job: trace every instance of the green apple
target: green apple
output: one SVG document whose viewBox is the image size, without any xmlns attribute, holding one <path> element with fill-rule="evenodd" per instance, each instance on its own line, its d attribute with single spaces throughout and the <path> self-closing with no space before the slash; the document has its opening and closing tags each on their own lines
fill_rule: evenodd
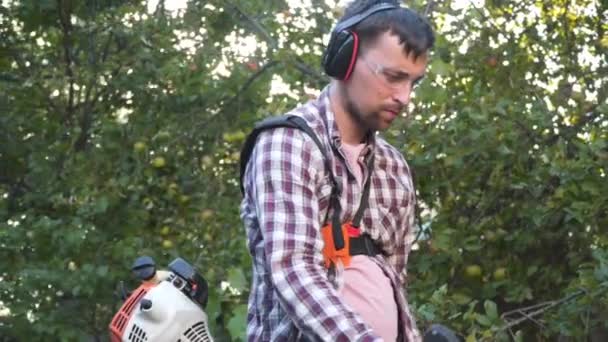
<svg viewBox="0 0 608 342">
<path fill-rule="evenodd" d="M 166 164 L 166 162 L 164 158 L 162 157 L 157 157 L 152 160 L 152 165 L 156 168 L 163 168 Z"/>
<path fill-rule="evenodd" d="M 473 264 L 471 265 L 466 266 L 465 271 L 466 276 L 467 276 L 471 278 L 477 278 L 481 276 L 482 272 L 481 268 L 479 265 Z"/>
</svg>

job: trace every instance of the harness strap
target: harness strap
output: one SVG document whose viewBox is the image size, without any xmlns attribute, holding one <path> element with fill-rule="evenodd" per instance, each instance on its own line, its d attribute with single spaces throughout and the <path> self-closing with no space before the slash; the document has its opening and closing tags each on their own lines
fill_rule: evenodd
<svg viewBox="0 0 608 342">
<path fill-rule="evenodd" d="M 331 169 L 330 161 L 326 149 L 315 133 L 306 122 L 303 118 L 293 115 L 282 115 L 268 118 L 256 123 L 252 131 L 247 137 L 241 151 L 240 160 L 240 189 L 242 194 L 244 194 L 244 188 L 243 181 L 248 162 L 255 146 L 256 141 L 260 133 L 268 129 L 283 127 L 299 129 L 311 137 L 323 155 L 325 169 L 329 172 L 332 185 L 332 190 L 330 196 L 329 208 L 333 208 L 332 223 L 332 229 L 331 234 L 333 239 L 334 249 L 337 251 L 343 250 L 346 246 L 345 239 L 342 228 L 340 199 L 342 192 L 341 185 L 336 180 Z M 351 225 L 355 228 L 359 227 L 365 210 L 368 206 L 372 169 L 373 171 L 374 154 L 372 153 L 367 162 L 369 172 L 365 182 L 360 204 L 353 221 Z M 367 246 L 368 242 L 362 242 Z M 354 247 L 358 251 L 360 247 Z M 352 249 L 348 248 L 349 253 Z M 359 241 L 354 243 L 358 245 Z"/>
<path fill-rule="evenodd" d="M 343 233 L 341 229 L 342 223 L 340 218 L 341 214 L 340 198 L 339 194 L 332 193 L 330 200 L 330 207 L 334 209 L 332 220 L 332 232 L 334 244 L 337 251 L 346 247 L 344 240 Z M 368 173 L 365 182 L 364 187 L 359 206 L 351 223 L 352 227 L 359 228 L 364 212 L 367 208 L 369 203 L 369 197 L 374 159 L 374 153 L 367 159 Z"/>
<path fill-rule="evenodd" d="M 367 208 L 369 204 L 369 198 L 371 183 L 371 177 L 374 163 L 374 159 L 375 155 L 373 152 L 372 155 L 368 159 L 367 163 L 368 177 L 366 178 L 364 187 L 361 199 L 360 205 L 353 219 L 352 224 L 353 226 L 359 228 L 364 212 Z"/>
<path fill-rule="evenodd" d="M 248 162 L 255 146 L 256 141 L 260 133 L 266 130 L 276 128 L 283 127 L 299 129 L 311 137 L 320 150 L 323 156 L 325 167 L 330 172 L 332 185 L 332 192 L 335 188 L 340 194 L 341 192 L 339 185 L 335 180 L 331 171 L 330 161 L 325 148 L 315 133 L 306 122 L 303 118 L 293 115 L 281 115 L 283 116 L 271 117 L 256 123 L 252 131 L 247 137 L 243 145 L 240 156 L 240 185 L 241 193 L 244 194 L 244 188 L 243 184 L 244 176 Z"/>
<path fill-rule="evenodd" d="M 357 237 L 351 237 L 349 243 L 349 250 L 351 256 L 357 255 L 361 255 L 374 256 L 383 253 L 382 249 L 374 242 L 370 235 L 366 234 L 363 234 Z"/>
</svg>

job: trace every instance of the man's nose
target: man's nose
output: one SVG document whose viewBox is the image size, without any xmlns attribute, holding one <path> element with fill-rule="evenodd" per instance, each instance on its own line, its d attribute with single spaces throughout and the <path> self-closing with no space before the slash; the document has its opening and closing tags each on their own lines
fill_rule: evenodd
<svg viewBox="0 0 608 342">
<path fill-rule="evenodd" d="M 394 100 L 398 102 L 402 105 L 404 106 L 408 104 L 410 100 L 410 97 L 412 88 L 410 83 L 409 82 L 405 84 L 398 87 L 395 91 L 393 96 Z"/>
</svg>

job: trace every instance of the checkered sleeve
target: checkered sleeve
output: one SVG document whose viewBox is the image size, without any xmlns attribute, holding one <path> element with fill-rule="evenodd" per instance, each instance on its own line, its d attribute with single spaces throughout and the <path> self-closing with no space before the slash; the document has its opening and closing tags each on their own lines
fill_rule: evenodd
<svg viewBox="0 0 608 342">
<path fill-rule="evenodd" d="M 393 161 L 397 162 L 397 173 L 403 183 L 405 191 L 397 194 L 397 198 L 401 198 L 397 223 L 399 235 L 394 241 L 395 245 L 394 251 L 388 258 L 388 263 L 394 268 L 398 280 L 403 287 L 403 291 L 398 297 L 398 301 L 403 312 L 401 317 L 404 336 L 406 341 L 417 342 L 423 341 L 420 332 L 417 328 L 415 320 L 407 301 L 407 297 L 405 289 L 407 282 L 407 263 L 409 254 L 415 241 L 415 200 L 416 202 L 415 190 L 412 177 L 408 166 L 402 155 L 392 148 L 390 152 Z"/>
<path fill-rule="evenodd" d="M 395 241 L 395 251 L 389 258 L 389 262 L 399 275 L 399 279 L 403 285 L 407 283 L 407 263 L 409 254 L 415 241 L 414 220 L 415 222 L 414 205 L 415 204 L 409 203 L 402 209 L 404 213 L 399 220 L 404 229 L 401 231 L 403 236 Z"/>
<path fill-rule="evenodd" d="M 263 237 L 266 260 L 272 274 L 272 281 L 282 308 L 304 336 L 310 340 L 337 341 L 381 341 L 362 320 L 362 319 L 341 301 L 336 291 L 328 280 L 322 261 L 322 252 L 323 243 L 320 231 L 320 213 L 319 203 L 323 181 L 324 171 L 323 156 L 311 138 L 299 130 L 288 128 L 279 128 L 260 134 L 253 153 L 250 174 L 255 207 Z"/>
<path fill-rule="evenodd" d="M 398 231 L 401 236 L 395 240 L 395 249 L 393 254 L 389 256 L 388 260 L 390 264 L 394 268 L 398 275 L 402 285 L 407 284 L 407 263 L 409 254 L 415 241 L 415 203 L 416 199 L 415 195 L 413 182 L 409 167 L 403 157 L 398 151 L 391 149 L 393 160 L 398 161 L 398 173 L 401 177 L 404 184 L 404 188 L 409 191 L 398 195 L 402 200 L 399 211 L 400 214 L 397 220 L 397 224 L 401 227 Z"/>
</svg>

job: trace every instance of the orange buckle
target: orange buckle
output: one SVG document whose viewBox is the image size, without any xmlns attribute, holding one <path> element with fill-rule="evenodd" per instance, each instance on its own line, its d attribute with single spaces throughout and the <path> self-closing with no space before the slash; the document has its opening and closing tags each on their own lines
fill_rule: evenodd
<svg viewBox="0 0 608 342">
<path fill-rule="evenodd" d="M 324 244 L 324 246 L 322 251 L 324 259 L 324 264 L 326 268 L 330 268 L 331 264 L 336 265 L 339 259 L 345 267 L 350 265 L 351 258 L 350 251 L 350 237 L 358 237 L 360 234 L 360 230 L 353 226 L 350 222 L 342 224 L 341 229 L 343 238 L 345 243 L 344 248 L 336 250 L 332 232 L 332 225 L 330 223 L 321 228 Z"/>
</svg>

